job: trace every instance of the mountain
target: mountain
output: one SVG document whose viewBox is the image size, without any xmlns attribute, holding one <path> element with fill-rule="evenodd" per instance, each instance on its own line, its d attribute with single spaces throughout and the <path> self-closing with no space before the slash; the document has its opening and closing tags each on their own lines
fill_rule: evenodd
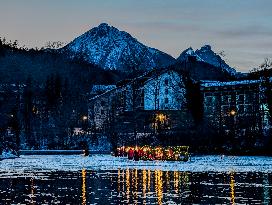
<svg viewBox="0 0 272 205">
<path fill-rule="evenodd" d="M 192 57 L 196 59 L 196 61 L 201 62 L 205 62 L 215 67 L 220 68 L 225 72 L 229 73 L 230 75 L 234 75 L 236 74 L 236 70 L 235 69 L 230 67 L 221 57 L 212 50 L 210 45 L 206 45 L 195 51 L 191 48 L 191 47 L 182 52 L 178 58 L 176 59 L 181 62 L 182 62 L 189 59 L 187 58 L 192 58 Z"/>
<path fill-rule="evenodd" d="M 75 59 L 82 59 L 88 62 L 99 66 L 107 70 L 113 70 L 128 71 L 134 69 L 144 70 L 148 70 L 155 67 L 164 67 L 169 65 L 175 62 L 175 59 L 169 55 L 158 50 L 153 48 L 148 47 L 139 42 L 128 33 L 120 30 L 105 23 L 103 23 L 96 27 L 91 29 L 75 39 L 64 47 L 60 49 L 61 52 L 67 54 L 70 58 Z"/>
<path fill-rule="evenodd" d="M 189 47 L 189 48 L 183 51 L 177 59 L 178 61 L 182 62 L 186 60 L 190 57 L 192 56 L 196 58 L 198 62 L 199 61 L 204 61 L 197 55 L 196 55 L 195 51 L 191 48 L 193 47 Z"/>
</svg>

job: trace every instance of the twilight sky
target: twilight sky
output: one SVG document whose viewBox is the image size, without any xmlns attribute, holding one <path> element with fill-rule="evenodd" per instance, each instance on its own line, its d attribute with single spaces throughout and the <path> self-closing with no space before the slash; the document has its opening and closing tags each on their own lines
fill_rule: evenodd
<svg viewBox="0 0 272 205">
<path fill-rule="evenodd" d="M 55 0 L 1 0 L 0 5 L 0 36 L 5 37 L 9 40 L 18 40 L 20 45 L 25 45 L 28 47 L 41 47 L 48 41 L 57 41 L 68 42 L 91 28 L 96 26 L 103 22 L 110 24 L 116 27 L 120 30 L 125 30 L 135 37 L 141 42 L 151 47 L 154 47 L 176 57 L 185 49 L 191 46 L 196 49 L 206 44 L 210 44 L 214 51 L 218 52 L 224 50 L 226 55 L 225 60 L 231 66 L 237 68 L 238 71 L 246 71 L 261 64 L 264 58 L 268 57 L 272 57 L 272 0 L 266 0 L 149 0 Z"/>
</svg>

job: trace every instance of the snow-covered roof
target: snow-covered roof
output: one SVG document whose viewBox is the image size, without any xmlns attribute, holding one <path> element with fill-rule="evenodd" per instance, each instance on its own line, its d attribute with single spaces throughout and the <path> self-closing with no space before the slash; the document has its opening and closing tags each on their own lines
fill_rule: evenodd
<svg viewBox="0 0 272 205">
<path fill-rule="evenodd" d="M 257 84 L 261 82 L 261 80 L 243 80 L 241 81 L 230 81 L 226 82 L 214 81 L 202 81 L 201 84 L 202 87 L 216 87 L 229 86 L 242 85 Z"/>
<path fill-rule="evenodd" d="M 0 84 L 0 92 L 4 93 L 5 92 L 8 90 L 10 91 L 17 92 L 19 88 L 20 89 L 21 89 L 25 87 L 27 85 L 23 84 L 17 84 L 19 85 L 13 84 Z"/>
<path fill-rule="evenodd" d="M 95 93 L 100 92 L 105 92 L 113 89 L 116 88 L 116 85 L 93 85 L 91 92 Z"/>
<path fill-rule="evenodd" d="M 118 87 L 115 86 L 115 87 L 102 93 L 102 94 L 95 95 L 95 96 L 89 99 L 90 100 L 94 100 L 107 94 L 117 89 Z"/>
</svg>

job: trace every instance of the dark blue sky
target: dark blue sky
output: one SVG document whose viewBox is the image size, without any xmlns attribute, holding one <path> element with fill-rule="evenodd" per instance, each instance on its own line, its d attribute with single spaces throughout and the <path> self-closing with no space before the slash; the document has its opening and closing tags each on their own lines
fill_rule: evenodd
<svg viewBox="0 0 272 205">
<path fill-rule="evenodd" d="M 21 45 L 25 45 L 29 47 L 42 46 L 48 41 L 59 41 L 68 42 L 79 35 L 102 22 L 106 22 L 120 29 L 128 32 L 146 45 L 157 48 L 176 57 L 185 49 L 191 46 L 195 49 L 209 43 L 216 52 L 225 51 L 227 63 L 241 71 L 247 71 L 253 67 L 257 66 L 267 57 L 272 57 L 272 0 L 266 0 L 148 0 L 39 0 L 2 0 L 0 4 L 0 36 L 13 40 L 17 39 Z"/>
</svg>

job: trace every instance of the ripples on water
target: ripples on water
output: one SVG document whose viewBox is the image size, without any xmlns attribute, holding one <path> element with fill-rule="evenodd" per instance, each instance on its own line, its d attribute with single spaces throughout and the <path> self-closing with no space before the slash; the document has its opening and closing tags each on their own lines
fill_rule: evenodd
<svg viewBox="0 0 272 205">
<path fill-rule="evenodd" d="M 26 173 L 18 175 L 10 173 L 7 175 L 1 172 L 0 187 L 0 204 L 71 204 L 75 205 L 80 204 L 84 205 L 93 204 L 197 204 L 271 204 L 271 174 L 265 173 L 256 173 L 250 172 L 238 173 L 230 172 L 226 173 L 216 172 L 204 172 L 198 173 L 154 170 L 156 171 L 131 169 L 107 171 L 93 171 L 84 169 L 77 172 L 58 171 L 50 172 L 44 172 Z"/>
</svg>

